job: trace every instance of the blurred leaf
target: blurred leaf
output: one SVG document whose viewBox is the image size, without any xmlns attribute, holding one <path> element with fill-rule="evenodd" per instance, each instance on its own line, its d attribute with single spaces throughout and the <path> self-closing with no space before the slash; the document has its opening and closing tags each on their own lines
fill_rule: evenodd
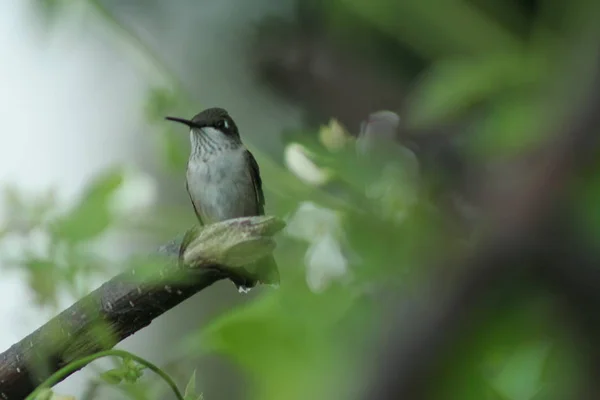
<svg viewBox="0 0 600 400">
<path fill-rule="evenodd" d="M 547 359 L 549 347 L 548 343 L 542 343 L 528 344 L 518 348 L 512 354 L 507 360 L 503 369 L 492 381 L 493 386 L 507 398 L 513 400 L 531 400 L 541 388 L 542 384 L 542 374 L 545 363 Z"/>
<path fill-rule="evenodd" d="M 13 213 L 21 210 L 25 206 L 25 202 L 21 193 L 16 186 L 12 184 L 7 184 L 3 189 L 3 194 L 4 206 L 6 210 L 9 215 Z"/>
<path fill-rule="evenodd" d="M 577 226 L 581 230 L 592 246 L 599 246 L 600 242 L 600 207 L 597 206 L 600 204 L 600 159 L 596 159 L 595 164 L 591 166 L 587 173 L 579 177 L 572 190 L 575 197 L 575 207 L 573 208 L 574 218 L 574 226 Z"/>
<path fill-rule="evenodd" d="M 26 196 L 15 186 L 9 184 L 3 188 L 3 203 L 5 210 L 5 223 L 4 232 L 12 231 L 22 233 L 27 233 L 34 228 L 43 224 L 51 212 L 55 211 L 56 205 L 56 194 L 54 189 L 50 189 L 32 199 Z"/>
<path fill-rule="evenodd" d="M 80 283 L 80 278 L 90 276 L 95 273 L 101 272 L 106 270 L 110 262 L 77 246 L 72 246 L 65 249 L 65 264 L 63 265 L 62 272 L 63 278 L 66 283 L 70 285 L 71 289 L 77 289 L 76 285 Z M 88 292 L 92 288 L 85 288 L 80 292 L 84 293 L 76 293 L 75 296 L 81 296 Z"/>
<path fill-rule="evenodd" d="M 120 359 L 119 366 L 113 369 L 108 370 L 100 374 L 101 379 L 110 384 L 115 385 L 122 382 L 132 384 L 136 383 L 143 374 L 145 367 L 128 358 Z"/>
<path fill-rule="evenodd" d="M 55 24 L 69 2 L 65 0 L 36 0 L 35 2 L 38 7 L 37 11 L 41 14 L 43 23 L 47 29 L 54 27 Z"/>
<path fill-rule="evenodd" d="M 122 369 L 111 369 L 100 374 L 100 378 L 105 382 L 112 385 L 116 385 L 122 382 L 124 378 Z"/>
<path fill-rule="evenodd" d="M 34 221 L 41 221 L 45 218 L 55 209 L 57 205 L 56 200 L 56 192 L 54 189 L 50 189 L 45 192 L 39 196 L 37 196 L 31 207 L 31 219 Z"/>
<path fill-rule="evenodd" d="M 32 289 L 35 295 L 36 303 L 39 305 L 48 305 L 55 306 L 57 303 L 57 290 L 63 278 L 59 269 L 53 261 L 42 259 L 33 258 L 25 261 L 25 267 L 28 271 L 28 279 L 30 288 Z"/>
<path fill-rule="evenodd" d="M 419 85 L 412 95 L 409 111 L 406 117 L 408 124 L 414 127 L 419 127 L 446 122 L 469 110 L 472 106 L 491 100 L 511 89 L 523 88 L 541 82 L 548 72 L 546 66 L 539 58 L 518 53 L 505 53 L 476 57 L 456 59 L 438 62 Z"/>
<path fill-rule="evenodd" d="M 379 28 L 397 39 L 411 46 L 422 56 L 429 58 L 435 58 L 459 54 L 472 54 L 493 53 L 517 50 L 522 44 L 517 38 L 489 15 L 467 2 L 436 0 L 374 0 L 370 1 L 356 0 L 338 0 L 344 5 L 350 8 Z M 338 1 L 331 4 L 336 5 Z"/>
<path fill-rule="evenodd" d="M 125 358 L 123 361 L 123 370 L 125 371 L 124 378 L 126 382 L 132 384 L 137 382 L 141 378 L 146 367 L 131 359 Z"/>
<path fill-rule="evenodd" d="M 174 129 L 167 129 L 164 133 L 160 135 L 160 139 L 162 152 L 166 166 L 170 169 L 180 173 L 187 163 L 189 155 L 189 151 L 186 144 L 181 140 L 178 134 L 180 132 L 175 132 Z"/>
<path fill-rule="evenodd" d="M 53 226 L 53 232 L 61 238 L 71 243 L 87 241 L 96 237 L 103 233 L 109 227 L 111 220 L 111 215 L 109 207 L 109 202 L 113 194 L 121 185 L 123 181 L 123 172 L 119 170 L 114 170 L 102 174 L 98 177 L 85 189 L 84 193 L 79 202 L 68 214 L 55 222 Z"/>
<path fill-rule="evenodd" d="M 133 384 L 124 382 L 119 385 L 114 387 L 116 388 L 126 395 L 127 398 L 135 400 L 141 400 L 158 399 L 162 400 L 163 398 L 156 396 L 155 392 L 153 392 L 148 384 Z"/>
<path fill-rule="evenodd" d="M 205 328 L 200 337 L 190 338 L 187 350 L 216 352 L 228 356 L 247 371 L 254 380 L 257 399 L 290 399 L 323 398 L 323 391 L 340 389 L 335 383 L 343 374 L 347 374 L 350 365 L 340 356 L 348 350 L 342 346 L 348 338 L 354 336 L 356 332 L 345 334 L 339 331 L 341 320 L 345 318 L 354 300 L 351 292 L 341 288 L 333 288 L 319 295 L 309 292 L 303 282 L 287 280 L 287 290 L 267 293 L 257 300 L 218 318 Z M 366 318 L 362 313 L 357 313 L 358 318 Z"/>
<path fill-rule="evenodd" d="M 515 155 L 521 152 L 533 149 L 545 138 L 555 120 L 548 114 L 548 110 L 539 97 L 535 93 L 515 96 L 503 96 L 493 104 L 487 117 L 478 127 L 468 144 L 469 149 L 475 157 L 486 157 L 502 155 Z"/>
<path fill-rule="evenodd" d="M 46 388 L 42 390 L 37 395 L 35 400 L 51 400 L 54 398 L 54 394 L 52 390 L 50 388 Z"/>
<path fill-rule="evenodd" d="M 162 152 L 162 156 L 168 168 L 179 171 L 187 162 L 189 154 L 189 144 L 181 138 L 186 137 L 189 130 L 182 125 L 167 121 L 163 118 L 167 116 L 184 117 L 190 117 L 199 111 L 200 107 L 199 105 L 185 100 L 183 94 L 178 91 L 167 88 L 151 88 L 145 108 L 146 116 L 150 122 L 160 124 L 165 127 L 163 132 L 159 137 L 160 145 Z"/>
<path fill-rule="evenodd" d="M 184 394 L 184 400 L 202 400 L 204 395 L 196 393 L 196 370 L 194 370 L 186 386 Z"/>
<path fill-rule="evenodd" d="M 332 118 L 327 125 L 323 125 L 320 127 L 318 136 L 321 144 L 330 151 L 334 152 L 347 146 L 352 145 L 354 141 L 352 136 L 348 132 L 337 119 Z"/>
<path fill-rule="evenodd" d="M 176 92 L 167 88 L 159 87 L 160 88 L 151 88 L 145 108 L 145 114 L 149 121 L 152 122 L 164 121 L 164 118 L 179 107 L 179 98 Z"/>
</svg>

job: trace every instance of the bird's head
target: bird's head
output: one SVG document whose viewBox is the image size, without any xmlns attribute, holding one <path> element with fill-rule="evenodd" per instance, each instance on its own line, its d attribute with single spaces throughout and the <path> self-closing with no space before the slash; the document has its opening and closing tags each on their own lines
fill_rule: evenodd
<svg viewBox="0 0 600 400">
<path fill-rule="evenodd" d="M 165 119 L 187 125 L 190 129 L 190 139 L 193 147 L 197 146 L 207 150 L 228 147 L 234 147 L 241 144 L 241 140 L 237 126 L 226 110 L 222 108 L 215 107 L 206 109 L 197 114 L 190 120 L 177 117 L 167 117 Z"/>
</svg>

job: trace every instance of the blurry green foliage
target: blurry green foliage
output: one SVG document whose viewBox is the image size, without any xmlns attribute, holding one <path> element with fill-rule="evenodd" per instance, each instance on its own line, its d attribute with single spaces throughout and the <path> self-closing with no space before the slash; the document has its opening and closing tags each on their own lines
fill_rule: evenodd
<svg viewBox="0 0 600 400">
<path fill-rule="evenodd" d="M 335 180 L 324 187 L 308 186 L 272 159 L 252 148 L 260 166 L 269 212 L 288 216 L 305 200 L 343 213 L 344 247 L 355 254 L 348 280 L 333 283 L 325 292 L 316 295 L 307 288 L 305 267 L 300 261 L 310 243 L 301 245 L 282 236 L 279 264 L 284 266 L 280 290 L 266 290 L 253 300 L 216 318 L 188 339 L 182 351 L 184 357 L 215 352 L 231 359 L 252 378 L 253 392 L 247 397 L 265 399 L 346 398 L 370 378 L 370 352 L 381 325 L 380 306 L 371 295 L 383 286 L 401 293 L 411 292 L 414 276 L 428 272 L 416 268 L 425 253 L 442 254 L 460 239 L 447 236 L 436 212 L 424 200 L 409 210 L 407 219 L 397 221 L 390 218 L 390 208 L 403 209 L 402 195 L 413 188 L 397 185 L 396 200 L 385 204 L 364 195 L 365 186 L 381 178 L 381 169 L 359 164 L 352 142 L 337 152 L 331 152 L 315 136 L 303 132 L 285 137 L 308 148 L 317 164 L 334 170 Z M 545 1 L 529 40 L 520 18 L 518 32 L 510 30 L 506 16 L 520 14 L 510 2 L 489 3 L 486 11 L 472 2 L 432 0 L 339 0 L 327 3 L 328 23 L 337 23 L 338 34 L 357 27 L 336 15 L 342 8 L 355 14 L 369 27 L 408 47 L 431 64 L 412 90 L 407 114 L 402 116 L 412 126 L 433 126 L 467 117 L 475 110 L 482 112 L 468 145 L 473 153 L 486 157 L 499 153 L 514 153 L 538 144 L 554 121 L 543 99 L 550 94 L 544 90 L 558 75 L 569 56 L 571 30 L 578 31 L 573 15 L 596 15 L 593 2 L 575 1 L 568 7 Z M 533 400 L 559 398 L 569 384 L 577 383 L 575 351 L 561 320 L 549 315 L 555 310 L 551 302 L 532 305 L 509 292 L 506 307 L 485 309 L 485 318 L 470 332 L 464 333 L 446 359 L 440 377 L 431 383 L 432 398 Z M 53 208 L 51 199 L 27 206 L 13 193 L 10 198 L 11 216 L 29 215 L 30 219 L 4 229 L 4 233 L 41 227 L 49 230 L 54 250 L 67 245 L 67 265 L 57 256 L 42 257 L 31 255 L 23 262 L 41 302 L 51 302 L 61 281 L 73 282 L 81 265 L 91 265 L 87 272 L 95 270 L 97 262 L 86 257 L 81 245 L 102 235 L 114 223 L 107 202 L 122 182 L 121 174 L 111 170 L 89 186 L 79 203 L 67 212 L 42 223 Z M 165 115 L 191 116 L 199 109 L 173 84 L 173 88 L 152 88 L 146 110 L 148 119 L 159 127 Z M 181 173 L 188 156 L 187 143 L 177 135 L 184 128 L 168 123 L 160 137 L 166 163 Z M 125 362 L 102 376 L 134 398 L 153 398 L 147 386 L 135 384 L 142 371 Z M 598 182 L 593 182 L 583 190 L 582 220 L 589 231 L 598 235 Z M 198 399 L 193 373 L 186 388 L 185 400 Z M 55 15 L 62 1 L 44 0 L 48 15 Z M 135 43 L 141 42 L 120 26 L 121 31 Z M 157 56 L 147 53 L 148 59 L 156 62 Z M 104 7 L 103 16 L 112 18 Z M 495 18 L 494 9 L 503 16 Z"/>
<path fill-rule="evenodd" d="M 270 399 L 280 399 L 327 398 L 338 393 L 345 384 L 343 378 L 358 361 L 347 357 L 347 346 L 364 333 L 361 329 L 357 330 L 348 328 L 357 328 L 368 321 L 372 316 L 354 305 L 358 299 L 354 293 L 341 287 L 336 287 L 317 297 L 305 287 L 301 275 L 294 277 L 288 276 L 280 290 L 268 292 L 256 300 L 217 318 L 196 337 L 190 337 L 185 350 L 208 351 L 226 355 L 236 362 L 254 379 L 253 398 Z M 353 350 L 360 351 L 360 347 Z"/>
<path fill-rule="evenodd" d="M 55 25 L 59 17 L 65 6 L 68 6 L 68 0 L 36 0 L 39 6 L 37 9 L 40 13 L 42 17 L 41 21 L 46 25 L 46 28 L 50 28 Z"/>
<path fill-rule="evenodd" d="M 489 117 L 485 119 L 476 127 L 477 132 L 467 145 L 470 154 L 481 159 L 491 156 L 517 154 L 521 151 L 527 151 L 535 149 L 541 142 L 548 139 L 548 135 L 556 121 L 554 117 L 550 116 L 551 109 L 544 102 L 540 94 L 535 93 L 523 93 L 500 95 L 494 104 L 490 106 Z"/>
<path fill-rule="evenodd" d="M 600 207 L 597 206 L 600 204 L 600 174 L 589 174 L 592 176 L 585 176 L 581 177 L 573 184 L 572 191 L 574 198 L 574 203 L 580 205 L 574 209 L 576 224 L 581 228 L 584 237 L 588 239 L 590 244 L 595 247 L 600 243 Z M 600 169 L 600 165 L 596 164 L 595 169 Z"/>
<path fill-rule="evenodd" d="M 58 238 L 72 243 L 82 241 L 86 241 L 97 237 L 105 231 L 111 223 L 110 198 L 123 182 L 122 171 L 115 170 L 106 172 L 97 177 L 85 190 L 78 204 L 66 215 L 58 219 L 51 225 L 52 233 Z"/>
<path fill-rule="evenodd" d="M 146 117 L 149 122 L 155 123 L 164 122 L 164 117 L 174 110 L 181 108 L 181 97 L 175 91 L 162 87 L 154 87 L 149 90 L 145 112 Z"/>
<path fill-rule="evenodd" d="M 547 296 L 538 296 L 537 292 L 524 288 L 525 292 L 512 291 L 513 297 L 506 299 L 495 306 L 488 304 L 482 304 L 481 317 L 468 328 L 462 331 L 450 353 L 444 357 L 438 385 L 433 389 L 432 398 L 443 398 L 450 390 L 460 398 L 472 399 L 481 398 L 493 400 L 505 400 L 564 399 L 577 386 L 582 372 L 577 366 L 576 349 L 567 327 L 562 319 L 556 316 L 556 304 Z"/>
<path fill-rule="evenodd" d="M 203 400 L 203 396 L 201 393 L 197 393 L 196 390 L 196 370 L 194 370 L 185 388 L 184 397 L 185 400 Z"/>
<path fill-rule="evenodd" d="M 459 113 L 467 111 L 473 106 L 488 102 L 498 96 L 504 96 L 509 93 L 534 90 L 542 84 L 547 83 L 549 70 L 541 57 L 535 54 L 535 49 L 531 49 L 527 52 L 519 53 L 505 53 L 446 59 L 435 64 L 422 79 L 415 89 L 412 95 L 409 112 L 406 116 L 409 125 L 420 127 L 425 124 L 448 122 L 460 117 Z"/>
<path fill-rule="evenodd" d="M 116 216 L 111 209 L 111 202 L 115 193 L 123 184 L 123 173 L 119 170 L 110 170 L 101 174 L 85 188 L 79 200 L 70 208 L 66 210 L 59 209 L 54 197 L 50 192 L 33 199 L 26 199 L 13 188 L 9 188 L 5 193 L 5 202 L 8 213 L 3 229 L 4 237 L 0 236 L 0 240 L 19 236 L 31 242 L 23 241 L 23 248 L 18 250 L 22 253 L 17 260 L 5 258 L 6 265 L 18 266 L 26 271 L 29 283 L 40 305 L 57 305 L 58 290 L 65 289 L 78 298 L 89 290 L 82 284 L 89 275 L 106 270 L 105 260 L 89 251 L 88 245 L 107 231 L 115 221 Z"/>
<path fill-rule="evenodd" d="M 350 8 L 373 25 L 392 37 L 410 46 L 423 56 L 430 59 L 435 59 L 451 55 L 483 54 L 519 50 L 522 45 L 512 32 L 507 30 L 491 17 L 467 2 L 438 0 L 411 0 L 405 1 L 383 0 L 368 1 L 360 0 L 340 0 L 331 3 L 332 7 L 341 5 Z M 508 3 L 504 7 L 511 7 Z"/>
<path fill-rule="evenodd" d="M 534 343 L 517 347 L 511 355 L 507 358 L 501 371 L 493 380 L 494 387 L 508 399 L 532 399 L 541 390 L 543 368 L 547 359 L 549 347 L 547 343 Z"/>
<path fill-rule="evenodd" d="M 118 367 L 105 371 L 99 377 L 107 383 L 115 385 L 124 382 L 132 384 L 137 382 L 141 377 L 146 367 L 137 363 L 129 358 L 124 358 L 122 359 L 118 359 Z"/>
<path fill-rule="evenodd" d="M 44 259 L 39 259 L 32 257 L 23 262 L 23 267 L 28 271 L 29 285 L 35 297 L 37 303 L 41 305 L 45 305 L 49 304 L 56 305 L 57 293 L 62 282 L 62 278 L 61 275 L 51 273 L 58 269 L 54 262 Z"/>
</svg>

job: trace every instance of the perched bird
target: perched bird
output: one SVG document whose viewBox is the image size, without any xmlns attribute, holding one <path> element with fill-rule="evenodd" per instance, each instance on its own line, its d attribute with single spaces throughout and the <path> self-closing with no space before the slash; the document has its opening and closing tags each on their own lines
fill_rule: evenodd
<svg viewBox="0 0 600 400">
<path fill-rule="evenodd" d="M 165 119 L 187 125 L 190 129 L 191 151 L 187 166 L 186 187 L 199 222 L 203 225 L 240 217 L 264 215 L 265 202 L 259 168 L 258 164 L 250 151 L 243 144 L 236 124 L 226 110 L 217 107 L 207 109 L 197 114 L 190 120 L 174 117 L 167 117 Z M 272 254 L 247 268 L 248 279 L 243 282 L 234 282 L 240 291 L 244 291 L 260 283 L 279 285 L 279 272 Z"/>
</svg>

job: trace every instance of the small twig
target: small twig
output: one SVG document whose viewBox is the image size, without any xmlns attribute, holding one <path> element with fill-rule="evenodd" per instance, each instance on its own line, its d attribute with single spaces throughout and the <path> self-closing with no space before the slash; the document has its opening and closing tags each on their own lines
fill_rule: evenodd
<svg viewBox="0 0 600 400">
<path fill-rule="evenodd" d="M 272 252 L 274 245 L 272 236 L 285 225 L 282 221 L 274 217 L 261 216 L 234 219 L 200 228 L 192 228 L 184 237 L 183 242 L 175 240 L 161 248 L 158 255 L 149 261 L 161 260 L 160 268 L 149 269 L 147 265 L 132 269 L 113 278 L 91 293 L 83 298 L 0 355 L 0 399 L 23 399 L 53 373 L 72 361 L 111 348 L 119 342 L 150 324 L 155 318 L 219 280 L 227 278 L 235 280 L 243 273 L 240 267 Z"/>
</svg>

